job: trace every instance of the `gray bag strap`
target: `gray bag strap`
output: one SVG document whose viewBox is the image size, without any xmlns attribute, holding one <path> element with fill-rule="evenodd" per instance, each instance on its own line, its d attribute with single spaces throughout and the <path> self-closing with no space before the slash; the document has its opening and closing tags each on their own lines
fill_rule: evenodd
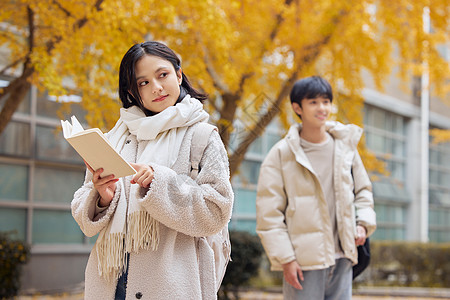
<svg viewBox="0 0 450 300">
<path fill-rule="evenodd" d="M 208 143 L 210 136 L 212 132 L 218 128 L 208 123 L 201 122 L 196 125 L 194 129 L 194 133 L 192 138 L 191 147 L 190 160 L 191 158 L 191 177 L 195 180 L 198 175 L 199 169 L 199 165 L 205 149 Z"/>
</svg>

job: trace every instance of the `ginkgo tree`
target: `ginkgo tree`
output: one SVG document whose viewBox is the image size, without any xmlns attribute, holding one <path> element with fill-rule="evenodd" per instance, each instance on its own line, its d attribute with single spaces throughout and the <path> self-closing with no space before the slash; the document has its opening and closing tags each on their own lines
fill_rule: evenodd
<svg viewBox="0 0 450 300">
<path fill-rule="evenodd" d="M 294 82 L 302 77 L 318 74 L 328 79 L 336 89 L 336 119 L 362 125 L 362 106 L 363 71 L 370 74 L 379 89 L 383 88 L 383 79 L 391 73 L 395 65 L 400 69 L 399 75 L 406 82 L 421 74 L 424 59 L 428 62 L 430 79 L 433 85 L 433 93 L 443 98 L 449 93 L 449 63 L 439 54 L 438 47 L 449 42 L 450 8 L 447 0 L 388 1 L 384 0 L 269 0 L 265 1 L 247 0 L 170 0 L 164 1 L 140 0 L 64 0 L 5 0 L 0 15 L 0 45 L 10 51 L 8 62 L 0 74 L 15 74 L 15 79 L 1 91 L 0 134 L 5 127 L 31 84 L 54 95 L 77 94 L 82 97 L 82 106 L 88 112 L 87 119 L 90 125 L 109 129 L 118 117 L 119 102 L 117 98 L 118 68 L 122 56 L 132 44 L 150 39 L 164 41 L 182 57 L 182 67 L 194 83 L 211 96 L 205 107 L 209 110 L 225 144 L 229 147 L 233 136 L 240 136 L 229 149 L 231 174 L 235 174 L 249 147 L 277 116 L 285 127 L 293 120 L 288 95 Z M 366 167 L 370 170 L 381 170 L 381 164 L 361 145 Z M 423 29 L 423 13 L 425 8 L 429 8 L 433 31 L 426 33 Z"/>
</svg>

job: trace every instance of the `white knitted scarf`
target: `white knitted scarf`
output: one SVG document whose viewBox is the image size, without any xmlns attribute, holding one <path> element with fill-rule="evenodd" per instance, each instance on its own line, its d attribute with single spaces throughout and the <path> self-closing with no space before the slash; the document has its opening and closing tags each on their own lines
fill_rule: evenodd
<svg viewBox="0 0 450 300">
<path fill-rule="evenodd" d="M 139 145 L 147 145 L 143 147 L 138 147 L 136 162 L 144 164 L 154 163 L 168 167 L 172 167 L 177 160 L 181 144 L 188 127 L 198 122 L 207 122 L 209 115 L 203 109 L 202 103 L 186 94 L 182 101 L 153 116 L 146 117 L 144 113 L 136 106 L 127 109 L 121 108 L 120 113 L 120 118 L 114 127 L 107 135 L 111 143 L 117 151 L 121 150 L 129 133 L 136 136 Z M 120 195 L 114 215 L 106 228 L 101 231 L 95 245 L 98 258 L 98 268 L 99 274 L 108 280 L 117 279 L 122 273 L 127 264 L 126 253 L 137 252 L 141 249 L 157 250 L 159 240 L 159 226 L 157 221 L 138 203 L 140 187 L 136 184 L 131 185 L 128 202 L 124 187 L 124 180 L 130 180 L 130 176 L 119 180 L 116 184 L 120 185 Z"/>
</svg>

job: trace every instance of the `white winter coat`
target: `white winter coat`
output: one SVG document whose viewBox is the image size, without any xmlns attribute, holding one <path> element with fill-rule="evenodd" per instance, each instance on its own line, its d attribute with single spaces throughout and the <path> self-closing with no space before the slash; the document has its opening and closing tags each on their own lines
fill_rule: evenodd
<svg viewBox="0 0 450 300">
<path fill-rule="evenodd" d="M 151 299 L 160 300 L 189 299 L 193 300 L 206 299 L 216 299 L 213 252 L 205 240 L 195 238 L 214 234 L 221 230 L 230 219 L 233 202 L 233 194 L 229 174 L 228 157 L 220 137 L 216 131 L 212 132 L 200 164 L 201 170 L 195 181 L 190 178 L 190 152 L 194 124 L 188 129 L 182 142 L 178 158 L 172 168 L 151 164 L 154 171 L 154 179 L 147 193 L 143 193 L 139 201 L 153 218 L 159 222 L 160 241 L 157 250 L 142 250 L 138 253 L 131 252 L 129 261 L 128 282 L 125 299 Z M 116 190 L 115 197 L 107 210 L 95 216 L 96 200 L 98 195 L 91 181 L 92 175 L 88 172 L 84 184 L 75 194 L 72 203 L 72 214 L 85 235 L 94 236 L 106 226 L 114 213 L 120 193 Z M 109 282 L 99 276 L 97 255 L 95 246 L 90 255 L 85 274 L 85 299 L 114 299 L 117 282 Z M 120 151 L 121 155 L 129 162 L 136 162 L 137 137 L 129 134 L 128 141 Z M 125 188 L 130 191 L 130 176 L 124 180 Z M 206 254 L 199 255 L 199 251 Z"/>
</svg>

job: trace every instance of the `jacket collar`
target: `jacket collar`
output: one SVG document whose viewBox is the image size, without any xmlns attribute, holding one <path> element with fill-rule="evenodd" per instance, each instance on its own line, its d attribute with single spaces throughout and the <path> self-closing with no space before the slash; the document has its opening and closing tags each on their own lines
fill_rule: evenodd
<svg viewBox="0 0 450 300">
<path fill-rule="evenodd" d="M 285 137 L 286 142 L 293 153 L 297 162 L 302 165 L 310 171 L 315 174 L 315 173 L 310 163 L 310 162 L 305 153 L 300 145 L 300 138 L 299 131 L 300 133 L 301 124 L 295 124 L 290 127 L 290 128 L 286 136 Z"/>
<path fill-rule="evenodd" d="M 362 135 L 363 131 L 359 126 L 352 124 L 343 124 L 339 122 L 335 121 L 326 121 L 326 131 L 332 135 L 335 140 L 341 140 L 345 143 L 347 143 L 352 146 L 357 146 Z"/>
<path fill-rule="evenodd" d="M 331 134 L 335 141 L 338 140 L 353 147 L 356 147 L 362 135 L 363 130 L 359 127 L 353 124 L 348 124 L 346 125 L 336 121 L 326 121 L 326 131 Z M 302 123 L 296 123 L 291 126 L 285 138 L 286 142 L 293 153 L 294 153 L 296 161 L 308 169 L 315 174 L 309 160 L 300 145 L 300 137 L 299 133 L 302 127 Z"/>
</svg>

